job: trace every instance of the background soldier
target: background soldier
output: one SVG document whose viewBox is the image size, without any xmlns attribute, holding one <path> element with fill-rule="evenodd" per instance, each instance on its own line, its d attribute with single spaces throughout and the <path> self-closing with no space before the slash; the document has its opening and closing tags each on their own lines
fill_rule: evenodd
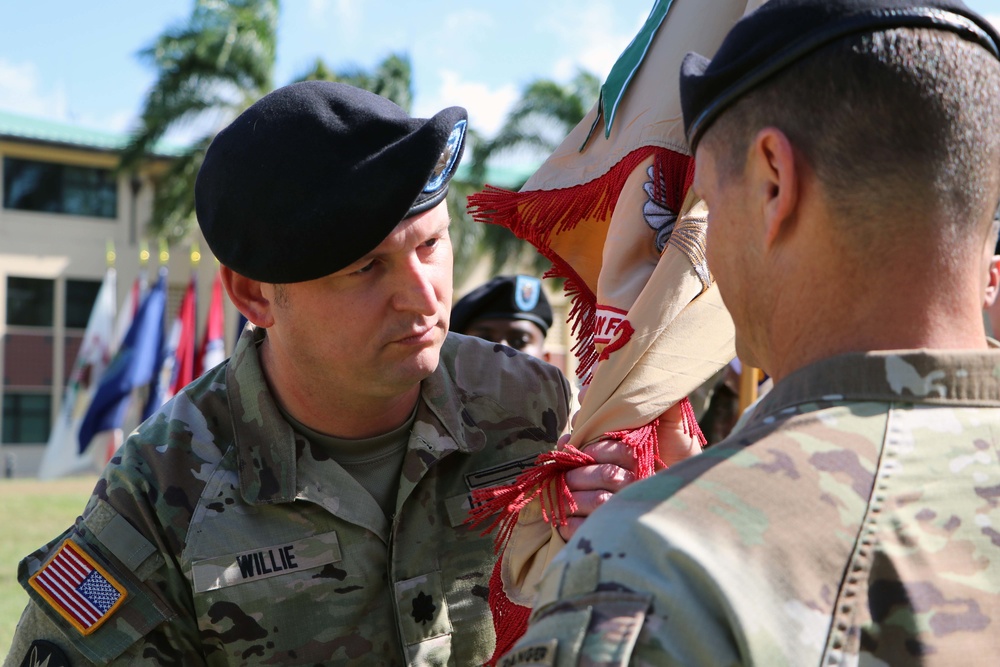
<svg viewBox="0 0 1000 667">
<path fill-rule="evenodd" d="M 553 321 L 552 309 L 542 287 L 540 278 L 524 275 L 498 276 L 472 290 L 458 301 L 452 308 L 450 330 L 502 344 L 549 362 L 549 355 L 544 349 L 544 340 Z"/>
</svg>

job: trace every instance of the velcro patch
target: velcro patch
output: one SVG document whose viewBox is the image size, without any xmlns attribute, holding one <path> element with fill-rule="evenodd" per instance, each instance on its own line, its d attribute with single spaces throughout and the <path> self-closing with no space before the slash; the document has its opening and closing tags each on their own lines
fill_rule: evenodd
<svg viewBox="0 0 1000 667">
<path fill-rule="evenodd" d="M 291 542 L 264 547 L 253 550 L 195 561 L 191 566 L 195 592 L 200 593 L 225 587 L 310 569 L 341 561 L 342 556 L 336 531 Z"/>
<path fill-rule="evenodd" d="M 51 605 L 54 610 L 84 635 L 88 635 L 96 630 L 114 613 L 127 597 L 126 589 L 77 544 L 67 538 L 51 559 L 29 579 L 29 583 L 36 592 Z"/>
<path fill-rule="evenodd" d="M 549 666 L 554 665 L 558 643 L 557 638 L 525 646 L 516 647 L 499 661 L 498 667 L 507 667 L 540 665 Z"/>
<path fill-rule="evenodd" d="M 452 528 L 466 523 L 469 511 L 474 505 L 472 497 L 472 492 L 478 489 L 509 484 L 514 482 L 521 473 L 533 467 L 539 454 L 531 455 L 512 460 L 466 474 L 464 478 L 468 489 L 468 493 L 446 499 L 445 505 Z"/>
</svg>

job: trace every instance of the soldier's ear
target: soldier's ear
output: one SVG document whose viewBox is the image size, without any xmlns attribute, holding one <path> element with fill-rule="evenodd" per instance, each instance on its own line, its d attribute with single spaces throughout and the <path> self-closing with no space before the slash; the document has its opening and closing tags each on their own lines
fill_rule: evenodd
<svg viewBox="0 0 1000 667">
<path fill-rule="evenodd" d="M 985 290 L 983 307 L 988 309 L 995 304 L 1000 293 L 1000 255 L 994 255 L 989 262 L 988 271 L 987 284 Z"/>
<path fill-rule="evenodd" d="M 235 272 L 227 267 L 220 265 L 220 275 L 222 283 L 235 307 L 252 323 L 257 326 L 266 328 L 272 325 L 274 321 L 272 310 L 274 305 L 264 294 L 264 283 L 254 280 Z"/>
<path fill-rule="evenodd" d="M 764 246 L 770 248 L 785 234 L 791 231 L 796 218 L 801 186 L 800 165 L 797 161 L 798 157 L 788 137 L 780 130 L 774 127 L 765 127 L 756 134 L 750 148 L 747 173 L 751 179 L 751 194 L 756 197 L 761 212 L 764 225 Z"/>
</svg>

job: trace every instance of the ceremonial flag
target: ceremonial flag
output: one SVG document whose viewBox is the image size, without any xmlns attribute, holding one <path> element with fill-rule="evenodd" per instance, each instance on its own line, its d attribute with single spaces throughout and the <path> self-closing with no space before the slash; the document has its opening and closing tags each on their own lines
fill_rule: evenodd
<svg viewBox="0 0 1000 667">
<path fill-rule="evenodd" d="M 248 323 L 247 319 L 242 313 L 238 312 L 237 318 L 236 335 L 236 339 L 238 340 Z"/>
<path fill-rule="evenodd" d="M 224 325 L 223 289 L 219 272 L 216 272 L 212 287 L 211 299 L 207 316 L 205 330 L 199 353 L 196 359 L 194 375 L 198 378 L 206 371 L 221 363 L 225 358 Z"/>
<path fill-rule="evenodd" d="M 763 0 L 719 0 L 708 7 L 699 0 L 657 0 L 644 26 L 613 67 L 596 105 L 518 193 L 491 187 L 469 198 L 469 209 L 478 221 L 502 225 L 530 242 L 554 264 L 548 276 L 562 277 L 572 302 L 571 316 L 581 381 L 587 387 L 567 449 L 545 455 L 513 485 L 475 494 L 480 504 L 470 515 L 475 523 L 491 520 L 490 530 L 499 528 L 498 545 L 507 544 L 490 585 L 490 603 L 497 635 L 497 659 L 523 631 L 534 584 L 562 543 L 556 528 L 575 507 L 565 485 L 566 469 L 593 461 L 578 449 L 602 437 L 614 437 L 635 447 L 640 477 L 649 475 L 661 464 L 655 432 L 660 414 L 680 402 L 688 432 L 701 436 L 687 396 L 734 357 L 732 321 L 723 305 L 704 257 L 707 211 L 689 192 L 695 166 L 684 136 L 678 84 L 680 64 L 687 51 L 713 54 L 733 23 Z"/>
<path fill-rule="evenodd" d="M 80 450 L 77 435 L 83 416 L 112 357 L 115 343 L 114 334 L 116 303 L 116 270 L 108 267 L 91 311 L 86 329 L 65 389 L 60 411 L 53 425 L 38 473 L 39 479 L 51 479 L 83 472 L 93 467 L 93 461 L 89 454 Z"/>
<path fill-rule="evenodd" d="M 196 274 L 193 273 L 183 296 L 169 335 L 166 339 L 161 355 L 162 362 L 157 375 L 157 385 L 149 401 L 149 414 L 143 416 L 148 417 L 154 410 L 174 396 L 178 391 L 194 379 L 195 351 L 196 285 Z"/>
<path fill-rule="evenodd" d="M 159 280 L 142 301 L 118 351 L 104 375 L 80 427 L 79 435 L 80 451 L 84 450 L 94 435 L 101 431 L 121 428 L 125 411 L 133 390 L 149 385 L 154 379 L 164 336 L 163 332 L 164 314 L 166 302 L 166 269 L 161 269 Z"/>
<path fill-rule="evenodd" d="M 114 329 L 114 350 L 119 349 L 131 325 L 141 301 L 148 291 L 148 277 L 144 271 L 136 277 L 125 297 L 121 306 L 118 310 L 117 318 Z"/>
</svg>

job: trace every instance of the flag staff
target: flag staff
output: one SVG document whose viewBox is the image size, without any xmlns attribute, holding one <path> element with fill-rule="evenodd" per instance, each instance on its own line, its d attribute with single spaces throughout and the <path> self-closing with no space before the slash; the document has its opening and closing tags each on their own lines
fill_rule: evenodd
<svg viewBox="0 0 1000 667">
<path fill-rule="evenodd" d="M 758 398 L 758 385 L 762 374 L 759 368 L 743 365 L 740 375 L 738 412 L 740 414 Z"/>
</svg>

